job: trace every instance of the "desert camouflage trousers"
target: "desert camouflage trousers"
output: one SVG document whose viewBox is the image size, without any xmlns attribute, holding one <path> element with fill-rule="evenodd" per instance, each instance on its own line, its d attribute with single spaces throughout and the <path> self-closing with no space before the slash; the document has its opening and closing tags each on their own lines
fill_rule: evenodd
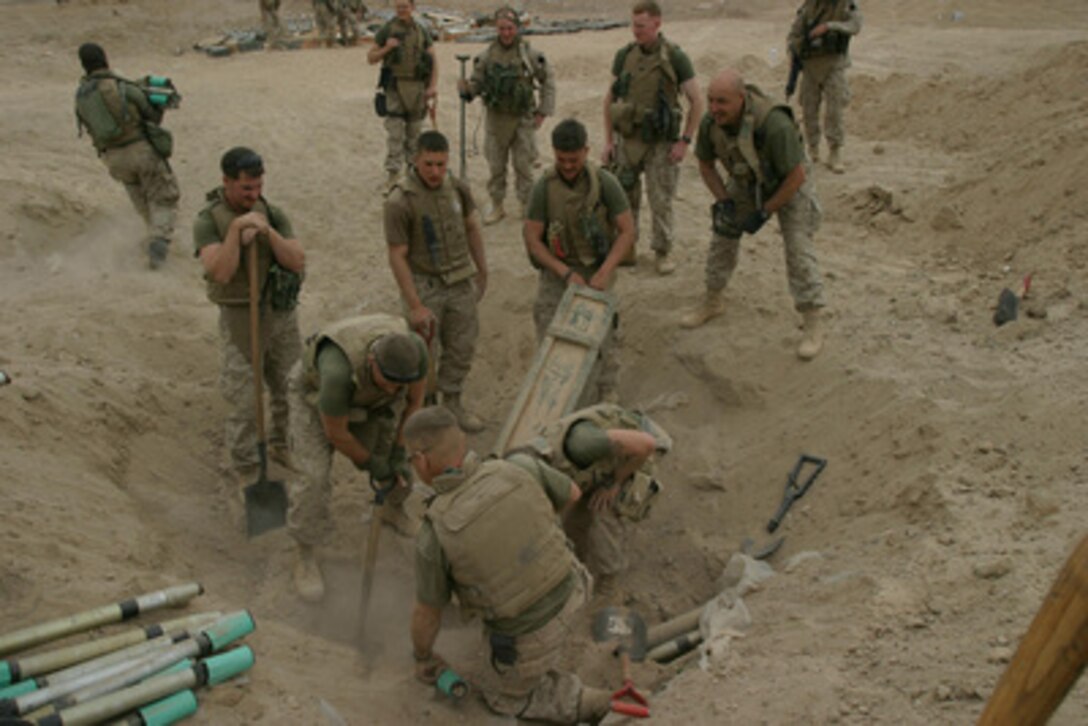
<svg viewBox="0 0 1088 726">
<path fill-rule="evenodd" d="M 568 285 L 550 272 L 545 270 L 540 270 L 537 296 L 534 302 L 533 313 L 538 342 L 544 338 Z M 622 338 L 617 317 L 617 324 L 600 352 L 600 360 L 595 372 L 597 396 L 601 398 L 617 389 L 619 374 L 618 352 L 622 345 Z M 574 264 L 569 267 L 580 275 L 588 282 L 596 270 Z M 587 406 L 597 401 L 591 396 L 584 400 Z M 587 393 L 592 388 L 593 380 L 586 387 Z"/>
<path fill-rule="evenodd" d="M 359 37 L 355 11 L 349 3 L 340 0 L 337 7 L 336 18 L 337 24 L 339 28 L 341 40 L 346 44 L 355 44 Z"/>
<path fill-rule="evenodd" d="M 278 11 L 280 4 L 280 0 L 260 0 L 260 7 L 262 27 L 269 42 L 275 42 L 281 39 L 283 32 L 283 28 L 278 15 Z"/>
<path fill-rule="evenodd" d="M 641 236 L 639 230 L 639 213 L 641 201 L 642 177 L 645 176 L 646 194 L 651 213 L 652 225 L 651 247 L 655 253 L 668 254 L 672 248 L 674 236 L 673 213 L 672 203 L 676 193 L 679 176 L 679 165 L 670 163 L 668 158 L 671 142 L 660 142 L 644 145 L 640 142 L 631 143 L 617 136 L 616 160 L 616 174 L 626 192 L 636 226 L 636 246 Z M 635 150 L 646 152 L 637 161 Z"/>
<path fill-rule="evenodd" d="M 320 36 L 327 46 L 331 46 L 334 43 L 336 35 L 336 13 L 325 0 L 313 0 L 313 7 L 315 19 L 315 23 Z"/>
<path fill-rule="evenodd" d="M 841 56 L 826 56 L 806 60 L 801 78 L 800 99 L 802 110 L 804 135 L 809 148 L 818 146 L 821 132 L 820 113 L 821 102 L 825 102 L 824 131 L 829 147 L 838 148 L 844 144 L 843 112 L 850 99 L 850 91 L 846 76 L 847 60 Z"/>
<path fill-rule="evenodd" d="M 147 141 L 140 140 L 122 147 L 108 149 L 101 155 L 111 177 L 122 183 L 133 205 L 146 224 L 149 239 L 160 238 L 170 241 L 174 233 L 177 207 L 180 196 L 177 180 L 169 166 Z"/>
<path fill-rule="evenodd" d="M 433 355 L 438 347 L 437 374 L 437 391 L 446 394 L 459 394 L 462 390 L 462 385 L 471 367 L 479 332 L 476 289 L 471 278 L 447 286 L 439 277 L 413 273 L 413 279 L 418 295 L 423 303 L 438 318 L 436 340 L 431 343 L 430 350 Z M 408 311 L 404 306 L 406 319 Z"/>
<path fill-rule="evenodd" d="M 418 137 L 421 131 L 423 123 L 422 119 L 408 119 L 397 117 L 388 116 L 383 119 L 386 132 L 387 152 L 385 160 L 385 168 L 388 173 L 400 173 L 414 156 L 416 152 Z"/>
<path fill-rule="evenodd" d="M 535 136 L 536 129 L 533 115 L 515 117 L 489 109 L 487 113 L 487 130 L 484 151 L 489 167 L 490 175 L 487 187 L 490 198 L 497 205 L 502 203 L 506 195 L 508 161 L 514 166 L 516 195 L 523 208 L 527 205 L 533 182 L 533 163 L 536 157 Z"/>
<path fill-rule="evenodd" d="M 257 446 L 255 389 L 252 371 L 248 306 L 221 306 L 219 320 L 221 355 L 220 390 L 230 409 L 225 424 L 225 442 L 231 468 L 243 476 L 255 474 L 259 461 Z M 301 354 L 301 341 L 295 311 L 275 312 L 263 305 L 260 310 L 260 333 L 263 356 L 263 378 L 269 394 L 271 426 L 266 429 L 269 448 L 286 445 L 288 422 L 287 375 Z"/>
<path fill-rule="evenodd" d="M 576 637 L 577 616 L 587 600 L 592 587 L 592 578 L 579 564 L 576 574 L 576 584 L 563 609 L 542 628 L 516 638 L 517 661 L 512 665 L 481 663 L 470 676 L 489 707 L 496 713 L 521 719 L 570 724 L 577 722 L 583 687 L 578 675 L 559 670 L 563 646 Z M 490 655 L 489 634 L 485 626 L 483 652 Z"/>
<path fill-rule="evenodd" d="M 299 360 L 290 371 L 288 386 L 288 401 L 290 413 L 288 441 L 293 472 L 287 484 L 289 504 L 287 521 L 288 531 L 299 543 L 314 546 L 322 544 L 329 535 L 331 487 L 330 475 L 334 450 L 325 433 L 317 407 L 307 396 L 303 362 Z M 369 410 L 351 409 L 349 431 L 368 450 L 374 460 L 387 460 L 395 442 L 396 426 L 403 409 L 402 404 Z M 409 487 L 396 487 L 386 500 L 387 505 L 400 506 L 409 493 Z"/>
<path fill-rule="evenodd" d="M 627 567 L 627 560 L 624 547 L 625 524 L 612 507 L 602 513 L 594 513 L 589 506 L 591 491 L 587 490 L 564 519 L 564 529 L 575 548 L 576 555 L 587 566 L 594 577 L 610 577 L 622 573 Z"/>
<path fill-rule="evenodd" d="M 813 236 L 819 227 L 822 214 L 819 205 L 806 182 L 788 203 L 778 211 L 777 216 L 783 240 L 789 290 L 797 310 L 802 311 L 825 306 L 822 280 L 814 249 Z M 725 288 L 738 263 L 740 238 L 713 233 L 705 267 L 707 291 L 717 292 Z M 742 219 L 754 209 L 752 201 L 743 193 L 733 197 L 736 202 L 736 219 Z M 731 195 L 736 188 L 730 187 Z"/>
</svg>

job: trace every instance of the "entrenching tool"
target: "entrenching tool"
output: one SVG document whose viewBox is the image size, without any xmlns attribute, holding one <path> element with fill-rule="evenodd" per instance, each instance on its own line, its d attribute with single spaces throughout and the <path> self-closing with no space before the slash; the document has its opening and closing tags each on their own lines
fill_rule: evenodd
<svg viewBox="0 0 1088 726">
<path fill-rule="evenodd" d="M 175 586 L 54 620 L 0 635 L 0 654 L 13 652 L 106 624 L 124 621 L 143 613 L 165 607 L 179 607 L 203 592 L 202 586 L 196 582 Z M 0 676 L 10 676 L 10 661 L 0 662 Z M 0 683 L 7 683 L 4 679 L 0 677 Z"/>
<path fill-rule="evenodd" d="M 996 687 L 978 722 L 978 726 L 996 726 L 1000 724 L 1020 724 L 1033 726 L 1046 724 L 1088 664 L 1088 534 L 1082 538 L 1061 569 Z"/>
<path fill-rule="evenodd" d="M 460 103 L 460 179 L 465 181 L 467 177 L 466 164 L 466 100 L 462 96 Z M 460 79 L 463 81 L 467 80 L 466 73 L 466 62 L 469 60 L 470 56 L 466 54 L 458 54 L 456 57 L 460 64 Z"/>
<path fill-rule="evenodd" d="M 373 584 L 384 509 L 385 500 L 397 484 L 398 479 L 395 475 L 384 487 L 380 482 L 371 481 L 371 486 L 374 491 L 374 497 L 364 559 L 361 589 L 360 615 L 357 627 L 356 640 L 361 650 L 366 650 L 366 625 Z"/>
<path fill-rule="evenodd" d="M 257 438 L 257 446 L 259 461 L 258 480 L 244 489 L 247 530 L 248 537 L 252 538 L 272 529 L 283 527 L 286 523 L 287 497 L 284 482 L 267 479 L 268 457 L 264 415 L 264 393 L 260 330 L 259 300 L 261 289 L 258 283 L 258 256 L 256 246 L 262 242 L 255 238 L 246 249 L 249 289 L 249 313 L 251 348 L 251 358 L 255 390 Z"/>
<path fill-rule="evenodd" d="M 778 509 L 766 527 L 768 533 L 773 533 L 778 527 L 791 506 L 804 495 L 827 465 L 826 459 L 806 454 L 802 454 L 788 476 L 783 499 Z M 802 484 L 798 485 L 798 478 L 805 464 L 812 464 L 816 467 Z"/>
<path fill-rule="evenodd" d="M 613 652 L 620 660 L 623 685 L 612 694 L 610 707 L 613 712 L 636 718 L 648 718 L 650 714 L 649 701 L 636 688 L 631 677 L 630 666 L 632 658 L 638 662 L 646 656 L 646 627 L 642 618 L 635 612 L 626 608 L 616 607 L 608 607 L 594 615 L 591 625 L 591 629 L 595 642 L 611 642 L 615 644 Z"/>
</svg>

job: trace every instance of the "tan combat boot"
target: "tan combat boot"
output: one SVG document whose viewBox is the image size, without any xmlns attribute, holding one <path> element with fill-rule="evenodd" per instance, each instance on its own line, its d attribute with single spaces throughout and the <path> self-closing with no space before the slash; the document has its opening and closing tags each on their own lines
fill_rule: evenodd
<svg viewBox="0 0 1088 726">
<path fill-rule="evenodd" d="M 711 319 L 720 315 L 724 312 L 725 308 L 722 291 L 708 291 L 704 299 L 698 306 L 683 315 L 680 321 L 681 326 L 688 329 L 700 327 Z"/>
<path fill-rule="evenodd" d="M 819 354 L 823 346 L 824 336 L 823 316 L 817 307 L 803 312 L 804 326 L 804 334 L 797 350 L 797 356 L 803 360 L 811 360 Z"/>
<path fill-rule="evenodd" d="M 491 209 L 483 219 L 483 225 L 492 225 L 497 223 L 505 217 L 505 210 L 502 202 L 496 202 L 492 204 Z"/>
<path fill-rule="evenodd" d="M 845 172 L 845 169 L 841 157 L 841 151 L 840 147 L 831 147 L 827 163 L 828 168 L 834 173 L 841 174 Z"/>
<path fill-rule="evenodd" d="M 484 429 L 484 425 L 480 418 L 464 409 L 460 400 L 460 394 L 443 394 L 443 405 L 454 414 L 457 419 L 459 426 L 467 433 L 478 433 Z"/>
<path fill-rule="evenodd" d="M 671 260 L 667 254 L 663 253 L 657 253 L 655 256 L 655 267 L 656 271 L 659 276 L 666 276 L 671 274 L 675 271 L 676 267 L 675 263 Z"/>
<path fill-rule="evenodd" d="M 295 588 L 298 594 L 303 600 L 313 603 L 319 602 L 324 598 L 325 588 L 320 568 L 312 547 L 308 545 L 298 544 L 298 559 L 293 571 L 293 579 Z"/>
</svg>

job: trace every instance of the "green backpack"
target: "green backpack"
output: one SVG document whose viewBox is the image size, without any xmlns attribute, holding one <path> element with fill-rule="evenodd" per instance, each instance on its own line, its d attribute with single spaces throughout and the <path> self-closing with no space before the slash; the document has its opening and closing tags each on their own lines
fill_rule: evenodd
<svg viewBox="0 0 1088 726">
<path fill-rule="evenodd" d="M 87 78 L 80 85 L 76 93 L 76 114 L 80 127 L 88 131 L 96 148 L 102 150 L 123 134 L 128 120 L 128 112 L 119 79 L 110 79 L 115 82 L 110 90 L 117 95 L 116 101 L 120 108 L 120 119 L 112 110 L 105 94 L 99 86 L 103 78 Z"/>
</svg>

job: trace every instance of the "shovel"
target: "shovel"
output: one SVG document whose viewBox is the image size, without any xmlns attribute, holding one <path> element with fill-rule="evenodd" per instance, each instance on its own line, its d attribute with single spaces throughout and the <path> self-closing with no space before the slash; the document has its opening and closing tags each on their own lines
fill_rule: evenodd
<svg viewBox="0 0 1088 726">
<path fill-rule="evenodd" d="M 270 530 L 286 525 L 287 496 L 283 482 L 268 480 L 267 475 L 267 445 L 265 427 L 263 398 L 264 394 L 259 312 L 258 257 L 256 247 L 260 242 L 255 238 L 246 249 L 249 289 L 249 313 L 252 367 L 255 387 L 257 442 L 259 469 L 257 482 L 244 487 L 247 533 L 250 539 Z"/>
<path fill-rule="evenodd" d="M 615 642 L 614 654 L 620 658 L 623 686 L 612 694 L 610 707 L 613 712 L 635 718 L 648 718 L 650 714 L 649 701 L 635 688 L 630 671 L 630 664 L 633 657 L 637 662 L 645 657 L 647 644 L 645 623 L 637 613 L 626 608 L 608 607 L 594 615 L 591 627 L 594 640 L 598 642 Z"/>
</svg>

